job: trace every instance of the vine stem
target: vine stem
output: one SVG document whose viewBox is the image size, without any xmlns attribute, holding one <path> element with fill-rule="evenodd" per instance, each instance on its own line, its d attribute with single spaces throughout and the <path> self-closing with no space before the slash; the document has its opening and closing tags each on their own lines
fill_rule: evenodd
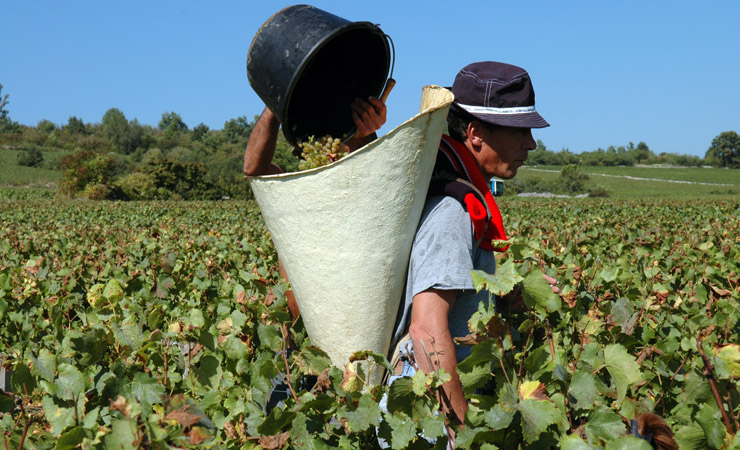
<svg viewBox="0 0 740 450">
<path fill-rule="evenodd" d="M 288 362 L 287 355 L 287 342 L 288 338 L 287 333 L 286 326 L 283 324 L 280 328 L 283 336 L 282 343 L 283 344 L 282 353 L 285 364 L 286 369 L 286 373 L 285 380 L 294 399 L 295 399 L 296 403 L 300 403 L 290 380 L 290 366 Z"/>
<path fill-rule="evenodd" d="M 555 361 L 555 350 L 554 343 L 550 327 L 549 321 L 546 319 L 545 321 L 547 333 L 548 338 L 551 351 L 552 359 L 553 364 Z"/>
<path fill-rule="evenodd" d="M 704 374 L 707 378 L 716 401 L 722 415 L 723 420 L 728 431 L 732 435 L 736 434 L 732 427 L 717 387 L 713 372 L 713 367 L 703 348 L 703 344 L 701 338 L 697 335 L 697 349 L 704 362 L 705 367 L 704 370 Z"/>
<path fill-rule="evenodd" d="M 165 390 L 167 389 L 168 379 L 168 354 L 171 343 L 171 338 L 168 338 L 167 341 L 165 348 L 164 357 L 164 381 L 163 379 Z"/>
<path fill-rule="evenodd" d="M 24 399 L 22 399 L 20 403 L 21 410 L 22 416 L 25 420 L 24 428 L 22 436 L 19 445 L 18 450 L 22 450 L 24 445 L 24 444 L 31 421 L 28 417 L 25 410 L 24 403 Z M 27 387 L 24 383 L 24 388 L 25 396 L 27 399 L 28 393 Z"/>
</svg>

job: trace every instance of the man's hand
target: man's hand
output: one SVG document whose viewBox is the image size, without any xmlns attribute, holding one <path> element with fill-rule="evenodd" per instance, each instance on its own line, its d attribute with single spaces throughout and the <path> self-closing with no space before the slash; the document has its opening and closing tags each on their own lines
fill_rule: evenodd
<svg viewBox="0 0 740 450">
<path fill-rule="evenodd" d="M 356 132 L 353 137 L 345 143 L 351 152 L 373 141 L 377 137 L 375 133 L 386 121 L 386 107 L 384 103 L 375 97 L 370 97 L 367 101 L 360 99 L 355 100 L 351 106 L 351 115 L 356 127 Z"/>
<path fill-rule="evenodd" d="M 521 284 L 517 284 L 512 291 L 500 298 L 499 302 L 497 304 L 497 309 L 501 312 L 507 314 L 517 314 L 525 311 L 526 307 L 523 300 Z M 557 287 L 558 282 L 557 280 L 543 273 L 543 276 L 550 286 L 554 294 L 558 294 L 562 291 Z"/>
<path fill-rule="evenodd" d="M 367 101 L 360 99 L 355 100 L 351 105 L 352 113 L 352 117 L 357 129 L 355 136 L 357 138 L 364 138 L 376 132 L 386 121 L 386 108 L 385 104 L 375 97 L 369 97 Z"/>
</svg>

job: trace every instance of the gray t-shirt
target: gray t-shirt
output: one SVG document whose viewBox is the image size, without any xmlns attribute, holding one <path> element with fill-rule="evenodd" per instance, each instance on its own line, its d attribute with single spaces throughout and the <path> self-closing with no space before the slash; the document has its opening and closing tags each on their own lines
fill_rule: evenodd
<svg viewBox="0 0 740 450">
<path fill-rule="evenodd" d="M 476 294 L 470 272 L 475 269 L 491 273 L 495 272 L 495 258 L 492 251 L 480 249 L 477 245 L 469 215 L 457 199 L 447 196 L 435 196 L 427 199 L 411 251 L 405 293 L 400 306 L 391 348 L 392 350 L 407 331 L 410 321 L 413 296 L 430 288 L 459 291 L 453 307 L 449 315 L 449 325 L 452 338 L 466 336 L 469 332 L 467 323 L 472 314 L 476 312 L 480 301 L 489 302 L 489 293 L 485 289 Z M 470 347 L 456 345 L 458 362 L 469 355 Z"/>
</svg>

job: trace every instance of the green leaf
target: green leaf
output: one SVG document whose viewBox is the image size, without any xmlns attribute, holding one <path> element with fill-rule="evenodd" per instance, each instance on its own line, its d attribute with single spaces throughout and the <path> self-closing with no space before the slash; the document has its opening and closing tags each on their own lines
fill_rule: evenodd
<svg viewBox="0 0 740 450">
<path fill-rule="evenodd" d="M 331 360 L 324 351 L 316 347 L 306 347 L 299 352 L 295 357 L 295 363 L 304 375 L 318 375 L 320 374 L 331 365 Z"/>
<path fill-rule="evenodd" d="M 629 354 L 625 348 L 619 344 L 612 344 L 605 347 L 604 352 L 605 365 L 612 378 L 617 389 L 618 397 L 617 401 L 620 406 L 623 401 L 628 388 L 633 384 L 643 380 L 640 369 L 635 357 Z"/>
<path fill-rule="evenodd" d="M 704 430 L 700 426 L 700 425 L 695 422 L 681 427 L 675 432 L 674 437 L 681 450 L 704 450 L 709 448 Z"/>
<path fill-rule="evenodd" d="M 11 379 L 11 385 L 12 391 L 20 395 L 24 395 L 26 394 L 31 395 L 36 387 L 36 383 L 35 379 L 31 373 L 31 371 L 25 363 L 19 362 L 15 367 Z"/>
<path fill-rule="evenodd" d="M 652 445 L 645 440 L 632 436 L 622 436 L 618 438 L 607 443 L 605 450 L 653 450 Z"/>
<path fill-rule="evenodd" d="M 115 304 L 119 302 L 123 297 L 123 290 L 119 282 L 115 279 L 110 279 L 106 285 L 103 291 L 103 295 L 111 304 Z"/>
<path fill-rule="evenodd" d="M 136 427 L 136 423 L 127 419 L 114 419 L 111 424 L 111 432 L 105 435 L 103 440 L 105 447 L 110 449 L 135 450 L 134 443 L 138 439 L 135 433 Z"/>
<path fill-rule="evenodd" d="M 385 415 L 385 422 L 391 427 L 391 448 L 395 450 L 401 450 L 407 448 L 411 442 L 416 436 L 416 425 L 407 417 L 399 417 L 395 415 Z"/>
<path fill-rule="evenodd" d="M 591 409 L 595 401 L 599 396 L 594 376 L 588 373 L 580 371 L 578 371 L 572 376 L 568 394 L 571 396 L 577 401 L 571 405 L 576 409 Z"/>
<path fill-rule="evenodd" d="M 704 432 L 707 443 L 710 448 L 719 449 L 723 448 L 725 435 L 727 431 L 720 417 L 720 413 L 717 409 L 706 404 L 700 406 L 699 410 L 695 417 Z"/>
<path fill-rule="evenodd" d="M 502 296 L 513 290 L 516 284 L 522 281 L 523 279 L 516 269 L 515 263 L 511 260 L 507 260 L 497 269 L 495 274 L 488 274 L 479 270 L 475 270 L 471 271 L 474 286 L 478 292 L 484 288 L 495 295 Z"/>
<path fill-rule="evenodd" d="M 525 305 L 529 308 L 544 313 L 556 311 L 560 308 L 560 300 L 558 296 L 554 294 L 550 285 L 544 277 L 542 272 L 538 269 L 533 269 L 524 279 L 522 283 L 522 294 Z"/>
<path fill-rule="evenodd" d="M 530 443 L 538 439 L 541 433 L 545 431 L 550 425 L 557 423 L 560 415 L 555 404 L 547 400 L 542 400 L 524 399 L 519 402 L 518 409 L 521 413 L 523 425 L 522 430 L 525 440 Z"/>
<path fill-rule="evenodd" d="M 496 404 L 489 410 L 484 415 L 486 425 L 493 430 L 499 430 L 506 429 L 511 423 L 515 414 L 513 411 L 508 412 L 503 410 L 499 404 Z"/>
<path fill-rule="evenodd" d="M 52 435 L 57 436 L 66 428 L 75 424 L 74 414 L 74 410 L 70 408 L 61 407 L 57 405 L 52 397 L 47 395 L 42 398 L 42 405 L 46 419 L 51 426 L 51 430 Z"/>
<path fill-rule="evenodd" d="M 132 397 L 141 402 L 145 408 L 160 402 L 165 392 L 164 387 L 153 378 L 144 372 L 136 372 L 132 381 L 126 384 L 120 393 L 126 397 Z"/>
<path fill-rule="evenodd" d="M 282 340 L 277 329 L 273 326 L 265 325 L 260 323 L 257 330 L 259 338 L 261 345 L 273 351 L 280 351 L 282 348 Z"/>
<path fill-rule="evenodd" d="M 351 432 L 359 432 L 367 430 L 371 426 L 379 426 L 380 422 L 381 410 L 377 402 L 372 399 L 370 395 L 366 394 L 360 398 L 359 403 L 356 409 L 352 411 L 345 411 L 340 417 L 347 418 L 347 426 Z"/>
<path fill-rule="evenodd" d="M 290 424 L 296 416 L 296 412 L 284 410 L 276 407 L 271 410 L 269 415 L 265 419 L 262 424 L 258 426 L 257 431 L 264 436 L 274 435 L 286 431 L 286 427 Z"/>
<path fill-rule="evenodd" d="M 59 374 L 55 384 L 59 389 L 58 393 L 60 398 L 67 400 L 75 400 L 80 393 L 84 391 L 85 387 L 85 378 L 81 372 L 74 366 L 66 363 L 62 363 L 58 365 Z"/>
<path fill-rule="evenodd" d="M 715 352 L 716 356 L 722 360 L 734 377 L 740 377 L 740 345 L 736 344 L 727 344 Z"/>
<path fill-rule="evenodd" d="M 588 444 L 584 441 L 576 434 L 571 434 L 563 438 L 561 442 L 561 450 L 593 450 L 597 448 Z"/>
<path fill-rule="evenodd" d="M 55 450 L 70 450 L 76 448 L 87 436 L 83 427 L 78 426 L 69 430 L 64 433 L 57 439 L 56 443 Z"/>
<path fill-rule="evenodd" d="M 619 415 L 605 408 L 601 408 L 601 409 L 594 411 L 589 415 L 586 427 L 587 432 L 594 437 L 609 440 L 624 435 L 627 431 L 626 426 Z"/>
</svg>

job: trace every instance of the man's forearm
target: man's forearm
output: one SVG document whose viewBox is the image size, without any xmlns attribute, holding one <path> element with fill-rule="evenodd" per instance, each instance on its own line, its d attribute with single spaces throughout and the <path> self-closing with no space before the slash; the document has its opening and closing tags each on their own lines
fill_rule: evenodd
<svg viewBox="0 0 740 450">
<path fill-rule="evenodd" d="M 452 410 L 460 423 L 464 421 L 465 413 L 467 409 L 467 403 L 463 393 L 461 383 L 456 368 L 458 362 L 453 341 L 449 332 L 437 333 L 419 330 L 410 330 L 413 342 L 414 354 L 419 369 L 427 374 L 441 368 L 452 377 L 442 388 Z"/>
<path fill-rule="evenodd" d="M 269 108 L 265 108 L 262 114 L 258 120 L 250 136 L 245 150 L 244 161 L 244 173 L 249 176 L 256 176 L 274 173 L 279 173 L 281 170 L 271 163 L 274 155 L 280 123 L 276 117 Z"/>
</svg>

